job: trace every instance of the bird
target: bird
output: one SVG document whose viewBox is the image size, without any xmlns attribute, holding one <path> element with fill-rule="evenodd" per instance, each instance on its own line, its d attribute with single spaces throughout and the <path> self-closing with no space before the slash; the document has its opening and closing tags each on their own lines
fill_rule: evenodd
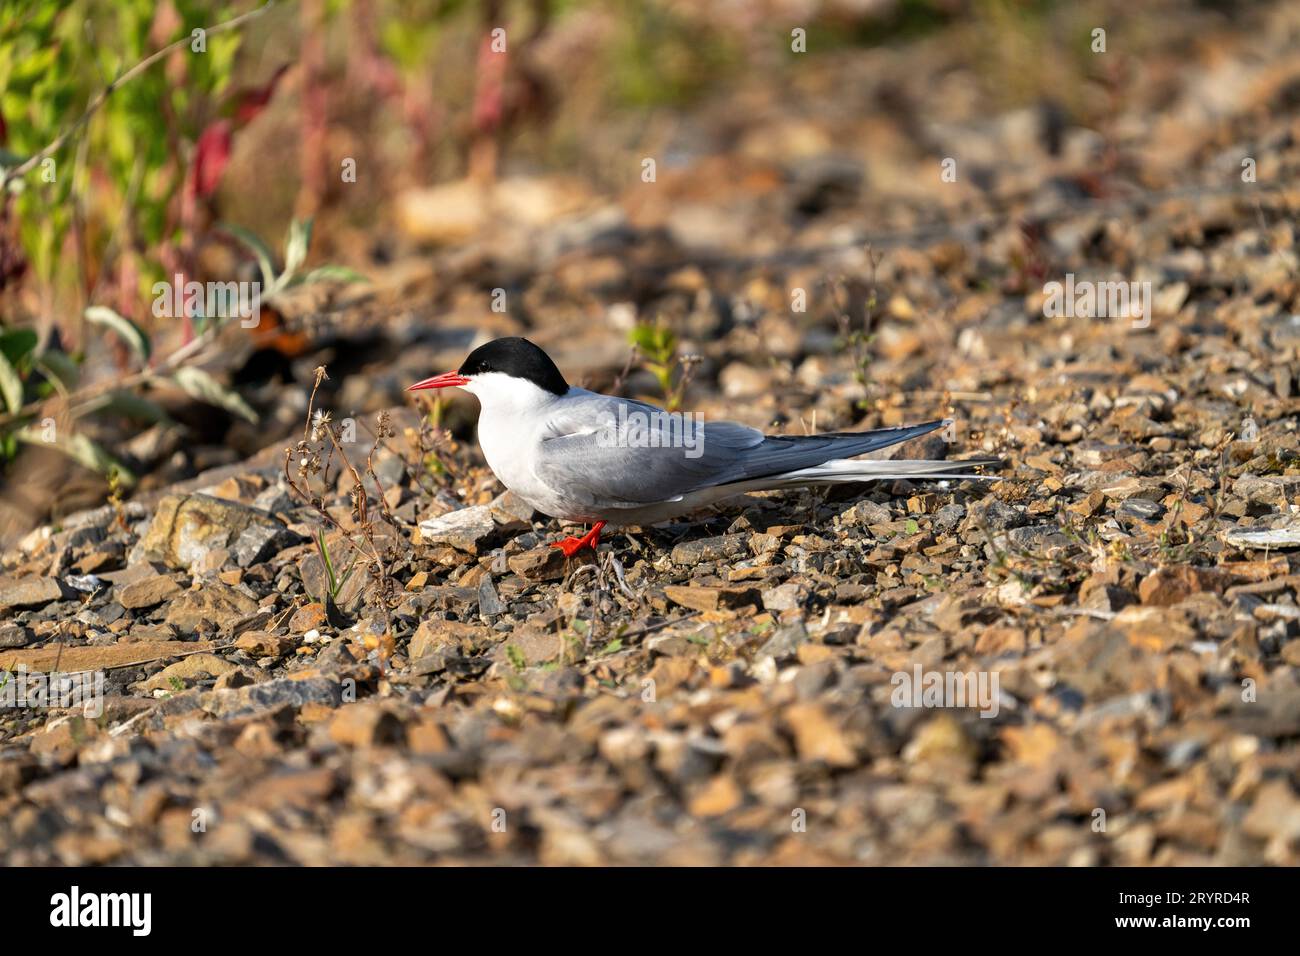
<svg viewBox="0 0 1300 956">
<path fill-rule="evenodd" d="M 697 413 L 670 412 L 642 401 L 602 394 L 569 384 L 547 352 L 522 336 L 497 338 L 473 349 L 457 369 L 411 384 L 408 391 L 458 387 L 479 399 L 478 440 L 490 470 L 505 487 L 541 513 L 566 521 L 593 525 L 582 537 L 570 536 L 552 544 L 570 558 L 586 547 L 596 549 L 605 526 L 651 525 L 748 492 L 901 478 L 922 479 L 989 478 L 969 471 L 974 466 L 999 464 L 997 459 L 856 461 L 854 457 L 911 440 L 945 426 L 949 419 L 859 432 L 835 432 L 812 435 L 766 435 L 758 429 L 730 421 L 706 421 Z"/>
</svg>

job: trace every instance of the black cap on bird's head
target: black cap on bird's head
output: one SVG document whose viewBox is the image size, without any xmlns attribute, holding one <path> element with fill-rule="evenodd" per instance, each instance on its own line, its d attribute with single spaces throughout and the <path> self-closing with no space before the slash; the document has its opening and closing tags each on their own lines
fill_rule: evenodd
<svg viewBox="0 0 1300 956">
<path fill-rule="evenodd" d="M 487 343 L 473 350 L 466 358 L 458 370 L 429 378 L 410 386 L 407 390 L 414 390 L 469 385 L 476 376 L 492 373 L 497 373 L 528 381 L 542 389 L 556 395 L 564 395 L 570 388 L 557 366 L 541 348 L 521 337 L 503 337 Z"/>
</svg>

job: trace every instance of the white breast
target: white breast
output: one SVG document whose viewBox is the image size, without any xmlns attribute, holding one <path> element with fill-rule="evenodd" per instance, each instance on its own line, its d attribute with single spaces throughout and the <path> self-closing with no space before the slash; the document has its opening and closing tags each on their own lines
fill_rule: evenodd
<svg viewBox="0 0 1300 956">
<path fill-rule="evenodd" d="M 548 487 L 536 475 L 535 464 L 542 440 L 549 407 L 558 397 L 530 382 L 500 373 L 492 372 L 478 375 L 465 388 L 479 398 L 481 406 L 478 428 L 478 439 L 488 465 L 501 483 L 543 513 L 560 518 L 577 518 L 557 491 Z"/>
</svg>

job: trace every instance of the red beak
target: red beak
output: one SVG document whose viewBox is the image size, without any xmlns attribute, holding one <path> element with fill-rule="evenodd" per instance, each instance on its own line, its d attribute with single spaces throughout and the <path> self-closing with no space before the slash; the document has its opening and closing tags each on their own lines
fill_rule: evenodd
<svg viewBox="0 0 1300 956">
<path fill-rule="evenodd" d="M 408 391 L 464 386 L 470 382 L 469 378 L 461 375 L 456 371 L 450 371 L 418 382 L 408 387 Z"/>
</svg>

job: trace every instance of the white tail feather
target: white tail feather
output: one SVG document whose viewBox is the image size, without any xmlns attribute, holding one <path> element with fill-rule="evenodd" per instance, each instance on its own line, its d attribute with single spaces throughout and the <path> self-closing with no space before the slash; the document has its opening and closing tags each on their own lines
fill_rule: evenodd
<svg viewBox="0 0 1300 956">
<path fill-rule="evenodd" d="M 982 475 L 963 470 L 974 466 L 996 464 L 997 459 L 980 459 L 964 461 L 926 460 L 885 460 L 837 459 L 812 467 L 773 476 L 769 479 L 774 487 L 815 483 L 830 484 L 923 477 L 935 479 L 997 479 L 997 475 Z"/>
</svg>

